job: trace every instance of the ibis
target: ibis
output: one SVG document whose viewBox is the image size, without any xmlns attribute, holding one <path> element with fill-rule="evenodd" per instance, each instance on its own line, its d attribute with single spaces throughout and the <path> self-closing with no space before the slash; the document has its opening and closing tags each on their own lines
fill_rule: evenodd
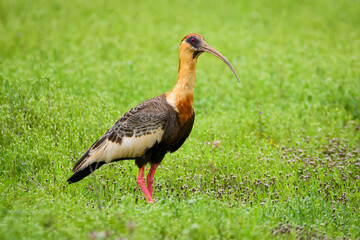
<svg viewBox="0 0 360 240">
<path fill-rule="evenodd" d="M 238 75 L 232 65 L 223 55 L 206 43 L 201 35 L 193 33 L 185 36 L 181 42 L 179 52 L 179 66 L 177 80 L 176 84 L 172 90 L 161 95 L 142 102 L 127 112 L 103 135 L 91 146 L 75 164 L 73 168 L 73 175 L 67 180 L 69 184 L 77 182 L 105 164 L 122 160 L 134 160 L 139 169 L 137 183 L 143 192 L 148 202 L 153 202 L 153 184 L 155 172 L 158 166 L 162 161 L 167 152 L 171 153 L 177 151 L 183 144 L 188 137 L 194 124 L 195 114 L 193 107 L 193 96 L 195 81 L 195 68 L 198 58 L 202 53 L 207 52 L 219 58 L 228 65 L 239 81 Z M 145 182 L 144 175 L 145 165 L 150 164 L 150 168 Z"/>
</svg>

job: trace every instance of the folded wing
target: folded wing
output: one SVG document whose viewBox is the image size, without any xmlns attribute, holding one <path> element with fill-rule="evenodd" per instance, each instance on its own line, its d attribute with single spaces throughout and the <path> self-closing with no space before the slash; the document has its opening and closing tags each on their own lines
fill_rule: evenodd
<svg viewBox="0 0 360 240">
<path fill-rule="evenodd" d="M 79 160 L 75 165 L 73 169 L 74 172 L 82 171 L 91 166 L 100 166 L 105 163 L 120 159 L 133 159 L 141 156 L 149 149 L 156 144 L 160 142 L 163 136 L 166 122 L 166 114 L 161 107 L 159 107 L 155 99 L 150 99 L 132 109 L 116 122 L 114 126 L 108 130 L 105 134 L 96 141 Z"/>
</svg>

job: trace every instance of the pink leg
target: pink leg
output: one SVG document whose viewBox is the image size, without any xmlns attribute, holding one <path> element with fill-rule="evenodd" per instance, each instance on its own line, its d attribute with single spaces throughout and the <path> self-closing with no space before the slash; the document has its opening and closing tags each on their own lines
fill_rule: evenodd
<svg viewBox="0 0 360 240">
<path fill-rule="evenodd" d="M 148 202 L 152 202 L 152 196 L 149 192 L 145 185 L 144 174 L 144 170 L 145 166 L 144 166 L 139 169 L 139 172 L 137 180 L 138 185 L 139 185 L 146 197 Z"/>
<path fill-rule="evenodd" d="M 154 179 L 155 172 L 157 167 L 160 164 L 152 164 L 148 174 L 147 177 L 147 189 L 150 195 L 152 196 L 153 189 L 152 186 Z"/>
</svg>

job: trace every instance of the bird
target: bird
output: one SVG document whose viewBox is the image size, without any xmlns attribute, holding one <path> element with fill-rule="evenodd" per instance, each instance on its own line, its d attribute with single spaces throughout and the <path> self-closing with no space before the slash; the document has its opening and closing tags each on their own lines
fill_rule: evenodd
<svg viewBox="0 0 360 240">
<path fill-rule="evenodd" d="M 199 56 L 205 52 L 209 53 L 217 57 L 230 67 L 239 83 L 239 78 L 235 70 L 231 64 L 223 55 L 206 43 L 204 39 L 200 34 L 190 33 L 183 38 L 180 44 L 179 51 L 179 64 L 177 80 L 173 89 L 163 94 L 145 101 L 139 104 L 127 112 L 103 135 L 89 148 L 75 164 L 72 170 L 74 174 L 67 180 L 69 184 L 77 182 L 84 178 L 103 165 L 112 162 L 124 160 L 135 160 L 135 163 L 139 169 L 138 176 L 136 181 L 149 203 L 153 201 L 153 188 L 154 176 L 157 168 L 162 161 L 164 157 L 168 152 L 172 153 L 178 150 L 189 136 L 192 130 L 195 118 L 195 112 L 193 108 L 193 97 L 195 82 L 195 67 Z M 150 168 L 145 182 L 144 175 L 145 167 L 149 162 Z"/>
</svg>

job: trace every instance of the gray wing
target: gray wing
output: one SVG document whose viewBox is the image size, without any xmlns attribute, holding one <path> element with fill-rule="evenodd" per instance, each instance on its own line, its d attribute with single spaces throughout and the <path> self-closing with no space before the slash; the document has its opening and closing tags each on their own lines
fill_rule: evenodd
<svg viewBox="0 0 360 240">
<path fill-rule="evenodd" d="M 142 156 L 144 153 L 162 139 L 166 123 L 167 112 L 160 98 L 156 98 L 150 99 L 138 105 L 129 111 L 121 118 L 101 137 L 97 140 L 79 160 L 75 165 L 73 169 L 74 172 L 80 171 L 91 165 L 91 164 L 104 162 L 107 163 L 117 159 L 130 159 Z"/>
</svg>

